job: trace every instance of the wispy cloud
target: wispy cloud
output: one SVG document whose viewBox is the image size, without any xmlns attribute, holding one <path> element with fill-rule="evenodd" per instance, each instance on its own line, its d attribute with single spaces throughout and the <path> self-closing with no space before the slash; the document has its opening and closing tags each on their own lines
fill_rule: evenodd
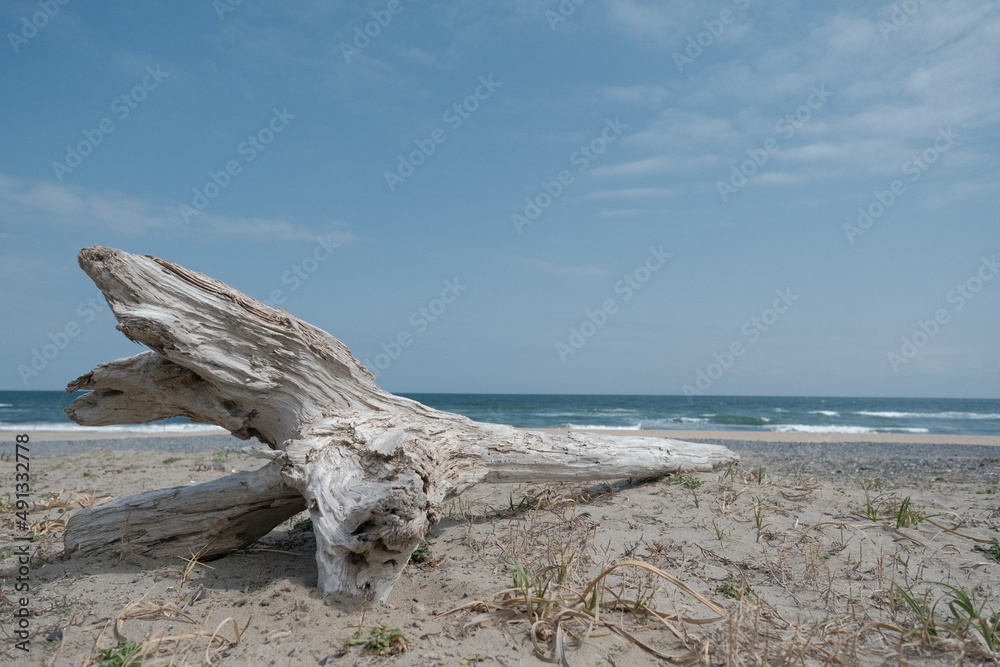
<svg viewBox="0 0 1000 667">
<path fill-rule="evenodd" d="M 48 258 L 14 253 L 6 254 L 0 252 L 0 277 L 7 285 L 14 285 L 26 279 L 35 280 L 43 276 L 48 277 L 61 275 L 66 273 L 74 267 Z M 18 293 L 17 289 L 12 292 Z"/>
<path fill-rule="evenodd" d="M 612 275 L 611 271 L 600 267 L 577 265 L 563 265 L 539 259 L 509 255 L 504 259 L 527 269 L 565 278 L 580 279 L 606 278 Z"/>
<path fill-rule="evenodd" d="M 627 209 L 601 210 L 598 214 L 599 217 L 608 218 L 627 217 L 641 214 L 645 212 L 643 209 L 638 209 L 633 208 Z"/>
<path fill-rule="evenodd" d="M 755 178 L 753 182 L 756 185 L 796 185 L 806 181 L 812 180 L 815 176 L 809 173 L 793 172 L 766 172 Z"/>
<path fill-rule="evenodd" d="M 654 106 L 659 107 L 668 99 L 668 91 L 664 86 L 657 84 L 638 84 L 626 86 L 609 86 L 601 89 L 601 93 L 607 98 L 613 101 L 629 104 Z"/>
<path fill-rule="evenodd" d="M 671 188 L 657 187 L 636 187 L 634 188 L 628 188 L 608 190 L 600 190 L 589 193 L 587 197 L 612 198 L 644 198 L 667 197 L 677 194 L 676 190 Z"/>
<path fill-rule="evenodd" d="M 592 170 L 593 176 L 632 176 L 671 171 L 682 171 L 700 169 L 714 165 L 719 162 L 719 156 L 707 154 L 680 158 L 668 156 L 660 156 L 599 167 Z"/>
<path fill-rule="evenodd" d="M 963 131 L 1000 124 L 1000 69 L 984 65 L 1000 61 L 1000 8 L 992 1 L 921 3 L 903 26 L 884 34 L 885 21 L 891 21 L 892 4 L 876 7 L 861 5 L 829 11 L 809 30 L 783 31 L 782 26 L 792 27 L 780 6 L 757 6 L 743 18 L 749 32 L 741 37 L 728 33 L 710 46 L 711 52 L 691 75 L 648 85 L 663 88 L 670 107 L 625 139 L 633 152 L 632 161 L 598 167 L 594 175 L 634 177 L 679 169 L 696 172 L 746 159 L 745 152 L 772 136 L 781 142 L 776 162 L 795 162 L 797 169 L 767 177 L 774 185 L 834 176 L 881 175 L 897 172 L 904 161 L 933 142 L 938 130 L 952 126 Z M 661 30 L 678 37 L 697 27 L 702 19 L 673 7 L 631 0 L 617 4 L 611 14 L 616 26 L 648 47 L 650 34 Z M 821 109 L 802 109 L 813 86 L 826 85 L 833 96 Z M 959 145 L 948 158 L 958 164 L 987 149 L 970 143 Z M 797 113 L 803 118 L 789 137 L 777 123 Z M 618 93 L 638 96 L 642 86 L 630 86 Z M 652 49 L 662 55 L 666 37 L 653 43 Z"/>
<path fill-rule="evenodd" d="M 632 39 L 648 42 L 659 48 L 671 46 L 682 41 L 685 34 L 701 18 L 708 18 L 712 15 L 699 3 L 692 3 L 673 1 L 663 1 L 645 2 L 638 0 L 620 0 L 609 4 L 610 24 Z"/>
<path fill-rule="evenodd" d="M 286 241 L 314 239 L 319 230 L 311 229 L 283 219 L 255 217 L 235 217 L 204 212 L 185 223 L 175 204 L 152 200 L 112 191 L 98 192 L 79 186 L 46 181 L 19 179 L 0 173 L 0 215 L 9 220 L 23 223 L 86 226 L 109 230 L 128 236 L 137 236 L 151 232 L 196 230 L 222 236 L 242 235 Z M 353 234 L 343 229 L 340 223 L 327 226 L 337 228 L 338 242 L 346 243 L 356 239 Z"/>
<path fill-rule="evenodd" d="M 742 141 L 742 134 L 735 128 L 731 119 L 700 112 L 691 112 L 678 109 L 667 109 L 644 130 L 636 133 L 627 138 L 627 143 L 634 145 L 659 146 L 685 146 L 706 144 L 733 143 Z"/>
<path fill-rule="evenodd" d="M 988 174 L 952 185 L 944 191 L 937 191 L 925 199 L 925 205 L 941 208 L 948 207 L 958 203 L 964 203 L 982 199 L 987 197 L 992 198 L 1000 194 L 1000 174 L 994 169 Z"/>
</svg>

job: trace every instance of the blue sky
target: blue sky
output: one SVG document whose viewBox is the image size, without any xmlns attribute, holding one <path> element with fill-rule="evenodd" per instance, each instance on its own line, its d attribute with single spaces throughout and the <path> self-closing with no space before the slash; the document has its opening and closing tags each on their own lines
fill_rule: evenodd
<svg viewBox="0 0 1000 667">
<path fill-rule="evenodd" d="M 140 351 L 118 333 L 94 286 L 75 264 L 78 248 L 98 244 L 170 259 L 275 305 L 338 336 L 393 391 L 998 397 L 1000 386 L 1000 234 L 1000 8 L 990 1 L 869 3 L 576 1 L 444 2 L 182 2 L 158 3 L 4 2 L 0 155 L 0 253 L 3 389 L 58 389 L 96 364 Z"/>
</svg>

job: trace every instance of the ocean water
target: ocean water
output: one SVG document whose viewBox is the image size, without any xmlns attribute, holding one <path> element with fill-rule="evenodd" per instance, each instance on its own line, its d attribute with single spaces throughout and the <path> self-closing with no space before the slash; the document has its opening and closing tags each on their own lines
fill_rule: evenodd
<svg viewBox="0 0 1000 667">
<path fill-rule="evenodd" d="M 884 433 L 1000 435 L 1000 399 L 949 399 L 782 397 L 668 396 L 461 394 L 403 394 L 434 408 L 464 415 L 476 420 L 532 428 L 572 428 L 708 430 L 851 433 Z M 39 391 L 0 391 L 0 431 L 60 430 L 69 431 L 84 429 L 68 420 L 63 410 L 77 395 Z M 103 430 L 188 431 L 213 430 L 217 427 L 193 423 L 182 417 L 143 425 L 98 427 Z"/>
<path fill-rule="evenodd" d="M 501 423 L 522 427 L 599 428 L 630 430 L 706 430 L 853 433 L 886 433 L 1000 435 L 1000 400 L 976 399 L 697 396 L 551 395 L 426 394 L 405 395 L 440 410 L 459 413 L 478 421 Z"/>
<path fill-rule="evenodd" d="M 145 431 L 149 432 L 220 431 L 217 426 L 195 423 L 185 418 L 173 418 L 148 424 L 87 427 L 76 424 L 67 417 L 63 409 L 77 397 L 87 392 L 68 393 L 57 391 L 0 391 L 0 431 L 29 432 L 33 430 L 46 431 Z"/>
</svg>

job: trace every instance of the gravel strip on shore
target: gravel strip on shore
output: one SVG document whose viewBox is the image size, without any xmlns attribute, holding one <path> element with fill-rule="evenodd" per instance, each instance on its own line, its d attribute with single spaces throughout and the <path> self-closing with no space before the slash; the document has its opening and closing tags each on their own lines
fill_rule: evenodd
<svg viewBox="0 0 1000 667">
<path fill-rule="evenodd" d="M 930 480 L 961 473 L 991 484 L 1000 483 L 1000 451 L 993 447 L 975 445 L 854 442 L 771 442 L 748 440 L 691 439 L 691 441 L 723 445 L 741 454 L 743 467 L 761 465 L 788 473 L 808 475 L 893 478 L 899 476 L 912 476 Z M 151 437 L 138 436 L 112 439 L 37 441 L 31 444 L 32 456 L 40 458 L 87 453 L 100 450 L 135 451 L 157 451 L 167 453 L 236 450 L 259 443 L 255 440 L 243 441 L 224 433 L 203 436 Z"/>
<path fill-rule="evenodd" d="M 940 481 L 960 476 L 995 485 L 1000 483 L 1000 452 L 994 447 L 977 445 L 855 442 L 771 442 L 744 440 L 687 439 L 693 442 L 723 445 L 741 454 L 741 464 L 744 468 L 759 465 L 789 473 L 813 476 L 844 476 L 850 478 L 885 478 L 915 477 L 929 481 Z"/>
<path fill-rule="evenodd" d="M 197 436 L 188 435 L 145 437 L 141 435 L 106 439 L 73 439 L 48 441 L 36 440 L 30 443 L 30 453 L 33 458 L 46 458 L 59 456 L 83 454 L 100 450 L 127 451 L 157 451 L 167 453 L 236 450 L 252 445 L 261 445 L 257 440 L 243 441 L 227 433 Z"/>
</svg>

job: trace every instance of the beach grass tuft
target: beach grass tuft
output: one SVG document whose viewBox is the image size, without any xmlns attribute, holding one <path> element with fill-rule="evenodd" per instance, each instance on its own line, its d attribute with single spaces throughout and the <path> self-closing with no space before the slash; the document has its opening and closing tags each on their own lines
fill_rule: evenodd
<svg viewBox="0 0 1000 667">
<path fill-rule="evenodd" d="M 353 636 L 346 641 L 346 646 L 360 646 L 365 654 L 375 656 L 384 656 L 395 655 L 405 652 L 407 648 L 406 637 L 401 629 L 382 624 L 366 632 L 362 630 L 357 631 Z"/>
<path fill-rule="evenodd" d="M 119 641 L 115 646 L 103 649 L 98 652 L 98 667 L 141 667 L 144 653 L 142 644 L 134 641 Z"/>
<path fill-rule="evenodd" d="M 312 518 L 308 517 L 296 521 L 292 526 L 289 532 L 294 534 L 299 533 L 313 532 L 314 528 Z"/>
<path fill-rule="evenodd" d="M 85 465 L 72 466 L 78 494 L 60 488 L 70 483 L 62 477 L 38 488 L 31 511 L 33 565 L 49 560 L 39 575 L 38 628 L 67 631 L 44 646 L 56 654 L 47 664 L 172 666 L 258 664 L 265 658 L 280 664 L 329 664 L 329 629 L 336 633 L 333 648 L 345 662 L 419 664 L 529 661 L 533 658 L 573 664 L 657 664 L 772 665 L 995 664 L 1000 656 L 1000 588 L 994 575 L 1000 555 L 1000 512 L 992 495 L 977 492 L 994 483 L 983 473 L 939 484 L 931 475 L 887 463 L 844 465 L 829 474 L 815 466 L 785 466 L 774 459 L 747 454 L 744 461 L 708 476 L 692 473 L 645 481 L 483 487 L 444 504 L 427 561 L 406 569 L 392 605 L 372 604 L 368 610 L 382 625 L 358 623 L 352 609 L 319 599 L 313 590 L 312 540 L 301 512 L 257 546 L 205 564 L 195 552 L 155 565 L 141 555 L 84 576 L 59 560 L 62 524 L 75 509 L 95 503 L 114 482 L 106 467 L 91 466 L 98 479 L 80 482 Z M 393 629 L 403 634 L 407 654 L 373 653 L 365 646 L 374 633 L 378 652 Z M 148 465 L 184 484 L 187 467 L 162 463 L 166 452 L 150 453 Z"/>
<path fill-rule="evenodd" d="M 414 550 L 410 556 L 410 560 L 415 563 L 424 563 L 432 556 L 432 552 L 429 546 L 426 542 L 421 542 Z"/>
</svg>

